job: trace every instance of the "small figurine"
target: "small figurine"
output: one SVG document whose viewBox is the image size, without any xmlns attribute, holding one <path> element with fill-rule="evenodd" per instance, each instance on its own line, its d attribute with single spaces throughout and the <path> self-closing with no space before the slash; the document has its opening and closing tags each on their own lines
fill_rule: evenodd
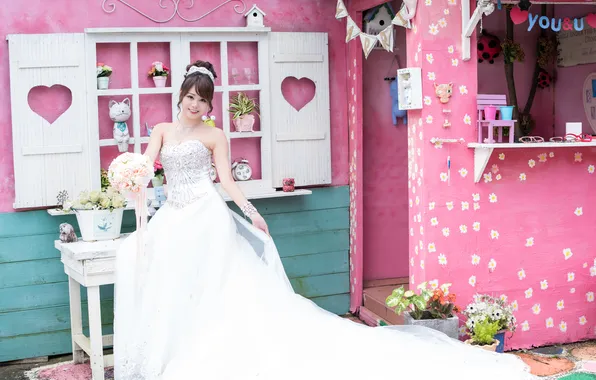
<svg viewBox="0 0 596 380">
<path fill-rule="evenodd" d="M 109 115 L 111 120 L 114 121 L 113 132 L 113 137 L 118 144 L 118 149 L 120 153 L 127 152 L 130 138 L 128 127 L 126 121 L 131 117 L 130 100 L 127 98 L 119 103 L 113 100 L 110 100 L 109 105 Z"/>
<path fill-rule="evenodd" d="M 202 118 L 203 122 L 208 125 L 214 127 L 216 127 L 215 120 L 215 116 L 211 115 L 212 116 L 203 115 Z"/>
<path fill-rule="evenodd" d="M 453 83 L 449 82 L 451 83 L 445 84 L 441 84 L 437 85 L 436 83 L 434 84 L 435 88 L 435 93 L 441 103 L 444 104 L 448 103 L 452 95 L 452 91 Z"/>
<path fill-rule="evenodd" d="M 61 223 L 59 227 L 60 234 L 59 238 L 61 242 L 66 243 L 77 242 L 78 240 L 76 234 L 75 234 L 73 226 L 67 223 Z"/>
<path fill-rule="evenodd" d="M 293 192 L 295 189 L 295 179 L 293 178 L 284 178 L 283 181 L 283 192 Z"/>
</svg>

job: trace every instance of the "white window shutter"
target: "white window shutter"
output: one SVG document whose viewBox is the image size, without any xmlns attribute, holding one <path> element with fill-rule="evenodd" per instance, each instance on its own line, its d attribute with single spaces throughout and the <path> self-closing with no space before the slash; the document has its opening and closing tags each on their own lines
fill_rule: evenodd
<svg viewBox="0 0 596 380">
<path fill-rule="evenodd" d="M 14 209 L 57 205 L 57 194 L 65 189 L 73 199 L 80 191 L 91 189 L 92 177 L 101 174 L 89 172 L 90 160 L 88 142 L 86 76 L 95 69 L 85 70 L 85 34 L 21 34 L 6 36 L 9 43 L 10 80 L 15 189 Z M 59 84 L 70 89 L 72 96 L 72 105 L 51 124 L 33 111 L 28 104 L 28 91 L 37 86 L 51 87 Z"/>
<path fill-rule="evenodd" d="M 278 32 L 270 34 L 270 59 L 271 119 L 272 176 L 274 187 L 281 187 L 283 178 L 294 178 L 296 186 L 331 184 L 330 112 L 329 93 L 328 33 L 294 33 Z M 316 85 L 314 98 L 298 111 L 286 101 L 282 93 L 282 82 L 287 77 L 310 78 Z"/>
</svg>

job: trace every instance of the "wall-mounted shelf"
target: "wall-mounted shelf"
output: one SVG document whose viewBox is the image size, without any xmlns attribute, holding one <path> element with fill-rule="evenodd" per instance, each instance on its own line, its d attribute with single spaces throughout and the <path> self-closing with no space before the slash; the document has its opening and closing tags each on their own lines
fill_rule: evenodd
<svg viewBox="0 0 596 380">
<path fill-rule="evenodd" d="M 495 148 L 500 149 L 515 149 L 560 148 L 571 148 L 596 147 L 596 141 L 590 142 L 575 142 L 571 143 L 561 142 L 525 143 L 469 143 L 467 146 L 474 149 L 474 182 L 478 183 L 482 177 L 485 169 Z"/>
</svg>

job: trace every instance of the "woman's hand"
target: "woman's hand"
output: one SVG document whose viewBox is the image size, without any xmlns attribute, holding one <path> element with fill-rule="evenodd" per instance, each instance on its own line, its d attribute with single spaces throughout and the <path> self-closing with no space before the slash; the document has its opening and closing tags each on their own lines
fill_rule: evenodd
<svg viewBox="0 0 596 380">
<path fill-rule="evenodd" d="M 268 235 L 269 235 L 268 227 L 264 219 L 260 214 L 256 213 L 252 215 L 251 214 L 250 218 L 252 221 L 253 225 L 264 232 Z"/>
</svg>

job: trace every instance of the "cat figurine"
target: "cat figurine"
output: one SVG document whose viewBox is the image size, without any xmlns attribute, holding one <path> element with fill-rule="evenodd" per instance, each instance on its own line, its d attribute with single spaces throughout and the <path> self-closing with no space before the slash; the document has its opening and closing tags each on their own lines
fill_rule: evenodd
<svg viewBox="0 0 596 380">
<path fill-rule="evenodd" d="M 127 98 L 120 103 L 110 99 L 109 106 L 109 115 L 111 120 L 114 121 L 113 132 L 113 137 L 117 143 L 119 152 L 123 153 L 128 151 L 130 136 L 127 123 L 125 122 L 131 117 L 130 100 Z"/>
</svg>

